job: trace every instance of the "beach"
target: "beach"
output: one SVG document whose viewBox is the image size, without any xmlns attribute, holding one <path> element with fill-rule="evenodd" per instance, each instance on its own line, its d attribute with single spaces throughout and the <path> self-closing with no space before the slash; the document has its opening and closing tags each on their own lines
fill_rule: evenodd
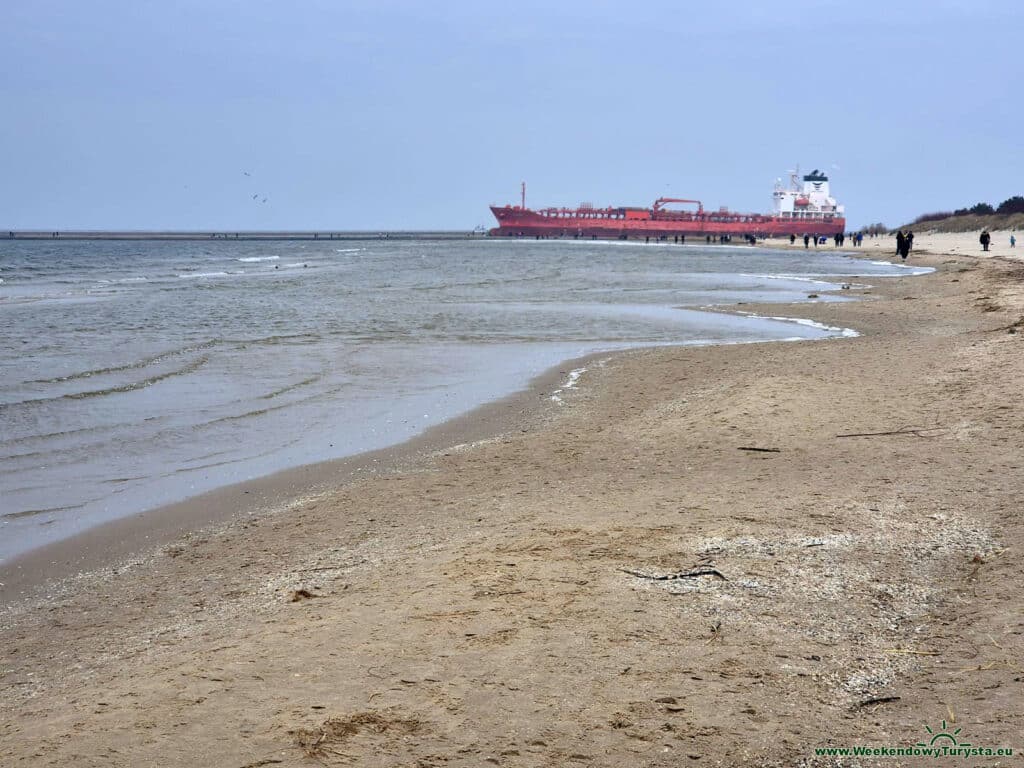
<svg viewBox="0 0 1024 768">
<path fill-rule="evenodd" d="M 148 550 L 136 537 L 113 561 L 84 570 L 39 562 L 0 615 L 0 739 L 9 765 L 440 766 L 901 765 L 914 759 L 815 756 L 816 747 L 914 745 L 947 726 L 972 745 L 1024 749 L 1024 615 L 1020 593 L 1021 493 L 1024 267 L 1009 258 L 1007 238 L 996 237 L 993 258 L 982 258 L 976 237 L 918 234 L 910 262 L 937 272 L 903 279 L 878 278 L 844 292 L 862 301 L 743 305 L 746 314 L 803 318 L 861 335 L 804 342 L 653 348 L 593 354 L 550 373 L 524 391 L 400 450 L 353 462 L 329 489 L 291 477 L 290 493 L 274 493 L 224 522 L 200 508 L 188 533 L 168 531 Z M 862 256 L 891 258 L 892 238 L 865 239 Z"/>
</svg>

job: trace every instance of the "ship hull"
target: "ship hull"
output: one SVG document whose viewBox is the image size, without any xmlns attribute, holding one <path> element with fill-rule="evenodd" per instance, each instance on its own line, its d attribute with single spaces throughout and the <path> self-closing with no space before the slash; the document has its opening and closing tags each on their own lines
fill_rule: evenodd
<svg viewBox="0 0 1024 768">
<path fill-rule="evenodd" d="M 636 212 L 633 218 L 616 218 L 604 213 L 550 216 L 516 206 L 492 206 L 491 210 L 499 225 L 488 232 L 492 236 L 517 237 L 607 238 L 616 239 L 644 238 L 707 237 L 734 236 L 781 237 L 811 235 L 828 236 L 845 232 L 846 219 L 840 216 L 800 219 L 759 214 L 707 213 L 660 215 L 654 211 Z"/>
</svg>

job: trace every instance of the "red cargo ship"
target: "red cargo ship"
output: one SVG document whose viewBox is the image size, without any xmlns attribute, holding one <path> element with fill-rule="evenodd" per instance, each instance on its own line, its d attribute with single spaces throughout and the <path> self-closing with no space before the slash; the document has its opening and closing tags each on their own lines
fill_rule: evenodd
<svg viewBox="0 0 1024 768">
<path fill-rule="evenodd" d="M 774 211 L 770 214 L 734 213 L 723 207 L 716 211 L 706 211 L 700 201 L 665 197 L 657 199 L 651 208 L 627 207 L 596 208 L 586 202 L 575 209 L 562 208 L 528 209 L 525 205 L 525 182 L 520 205 L 490 206 L 499 226 L 488 231 L 491 236 L 522 237 L 582 237 L 627 239 L 638 237 L 662 239 L 681 236 L 746 236 L 767 237 L 811 234 L 825 236 L 845 231 L 844 207 L 830 196 L 828 176 L 817 170 L 802 177 L 802 187 L 799 172 L 792 172 L 788 189 L 778 179 L 773 193 Z M 695 205 L 695 210 L 668 209 L 669 204 Z"/>
</svg>

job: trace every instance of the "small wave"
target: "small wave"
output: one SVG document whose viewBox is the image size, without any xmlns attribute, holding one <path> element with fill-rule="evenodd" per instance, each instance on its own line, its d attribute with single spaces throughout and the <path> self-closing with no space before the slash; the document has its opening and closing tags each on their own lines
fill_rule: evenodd
<svg viewBox="0 0 1024 768">
<path fill-rule="evenodd" d="M 270 256 L 248 257 L 241 257 L 236 259 L 237 261 L 247 263 L 252 263 L 278 260 L 280 257 L 276 255 Z"/>
<path fill-rule="evenodd" d="M 284 269 L 293 268 L 300 268 L 309 267 L 308 263 L 291 263 L 282 265 Z"/>
<path fill-rule="evenodd" d="M 48 440 L 57 437 L 62 437 L 103 432 L 115 427 L 124 427 L 130 425 L 123 423 L 109 427 L 105 425 L 79 428 L 53 432 L 30 435 L 14 438 L 6 438 L 3 442 L 4 448 L 16 445 L 30 445 Z M 46 455 L 52 450 L 48 448 L 47 450 L 21 454 L 0 455 L 0 461 L 25 457 Z"/>
<path fill-rule="evenodd" d="M 817 329 L 839 335 L 844 338 L 855 338 L 860 336 L 859 332 L 850 328 L 832 326 L 805 318 L 799 318 L 779 316 L 765 316 L 754 313 L 746 312 L 736 312 L 747 317 L 767 319 L 776 321 L 787 322 L 803 326 Z"/>
<path fill-rule="evenodd" d="M 127 364 L 83 371 L 64 376 L 47 379 L 30 380 L 26 383 L 43 384 L 59 383 L 106 374 L 117 373 L 129 370 L 143 368 L 171 357 L 208 349 L 220 343 L 219 339 L 170 350 Z"/>
<path fill-rule="evenodd" d="M 144 282 L 148 282 L 148 278 L 144 277 L 127 277 L 129 278 L 111 279 L 97 279 L 97 283 L 106 285 L 113 284 L 127 284 Z"/>
<path fill-rule="evenodd" d="M 313 333 L 299 333 L 295 334 L 280 334 L 262 337 L 229 339 L 224 342 L 239 345 L 241 349 L 245 349 L 249 345 L 270 345 L 282 343 L 311 343 L 321 340 L 321 335 Z"/>
<path fill-rule="evenodd" d="M 191 374 L 206 364 L 209 358 L 205 355 L 179 369 L 155 375 L 143 380 L 103 389 L 72 393 L 52 397 L 38 398 L 0 405 L 0 412 L 10 407 L 65 400 L 76 400 L 128 392 L 148 387 L 159 382 L 173 377 Z"/>
<path fill-rule="evenodd" d="M 271 413 L 316 401 L 327 399 L 341 390 L 336 388 L 325 392 L 313 393 L 289 402 L 276 405 L 270 405 L 241 413 L 223 416 L 204 422 L 193 425 L 192 429 L 197 431 L 217 424 L 235 422 Z M 264 397 L 259 399 L 268 399 Z"/>
<path fill-rule="evenodd" d="M 84 504 L 77 504 L 75 505 L 63 506 L 50 508 L 38 509 L 33 509 L 0 515 L 3 519 L 15 519 L 34 516 L 38 515 L 75 509 L 85 506 Z"/>
<path fill-rule="evenodd" d="M 740 273 L 741 276 L 752 277 L 756 277 L 766 279 L 783 280 L 799 282 L 804 282 L 821 285 L 832 285 L 835 281 L 824 280 L 809 276 L 786 274 L 766 274 Z"/>
<path fill-rule="evenodd" d="M 364 248 L 351 248 L 349 249 L 335 249 L 335 253 L 354 253 L 361 252 L 365 250 Z"/>
<path fill-rule="evenodd" d="M 286 393 L 319 381 L 321 377 L 319 374 L 302 380 L 293 384 L 284 387 L 259 397 L 259 399 L 265 400 L 272 399 Z"/>
<path fill-rule="evenodd" d="M 230 276 L 227 272 L 220 271 L 218 272 L 194 273 L 177 274 L 177 278 L 204 278 L 215 277 Z"/>
</svg>

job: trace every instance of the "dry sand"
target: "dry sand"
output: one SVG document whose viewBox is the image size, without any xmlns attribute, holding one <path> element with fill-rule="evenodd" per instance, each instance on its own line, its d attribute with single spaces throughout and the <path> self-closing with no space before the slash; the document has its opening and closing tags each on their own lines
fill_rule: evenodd
<svg viewBox="0 0 1024 768">
<path fill-rule="evenodd" d="M 511 420 L 501 435 L 424 455 L 400 472 L 378 473 L 265 514 L 180 538 L 154 553 L 49 585 L 41 596 L 14 601 L 0 615 L 0 747 L 4 765 L 61 766 L 501 766 L 902 765 L 921 760 L 815 758 L 818 745 L 914 745 L 944 721 L 974 745 L 1024 747 L 1024 616 L 1021 589 L 1024 333 L 1024 266 L 1005 260 L 920 252 L 930 241 L 920 235 L 910 261 L 937 266 L 934 276 L 876 280 L 861 302 L 745 308 L 859 329 L 861 337 L 817 342 L 635 351 L 589 361 L 575 385 Z"/>
</svg>

